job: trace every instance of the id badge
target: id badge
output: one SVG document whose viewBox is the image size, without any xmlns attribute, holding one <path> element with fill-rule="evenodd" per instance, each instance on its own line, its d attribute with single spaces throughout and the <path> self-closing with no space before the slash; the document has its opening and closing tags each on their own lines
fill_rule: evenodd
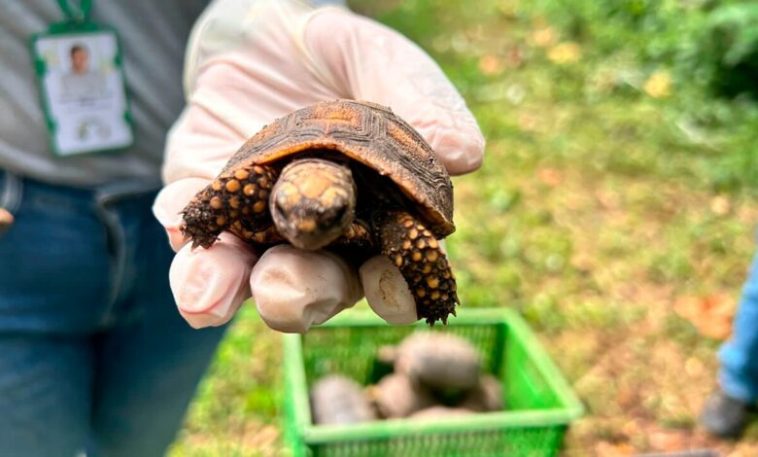
<svg viewBox="0 0 758 457">
<path fill-rule="evenodd" d="M 133 144 L 134 138 L 122 65 L 122 56 L 118 39 L 115 30 L 88 22 L 85 15 L 78 19 L 51 25 L 47 31 L 34 35 L 31 39 L 31 50 L 36 72 L 52 150 L 59 156 L 66 157 L 83 154 L 124 149 Z"/>
</svg>

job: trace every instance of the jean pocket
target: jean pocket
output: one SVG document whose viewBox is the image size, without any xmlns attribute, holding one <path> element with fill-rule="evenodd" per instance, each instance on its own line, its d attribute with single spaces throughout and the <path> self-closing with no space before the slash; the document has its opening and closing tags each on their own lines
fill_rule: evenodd
<svg viewBox="0 0 758 457">
<path fill-rule="evenodd" d="M 19 209 L 21 203 L 22 193 L 22 182 L 21 178 L 5 170 L 0 169 L 0 208 L 15 216 Z M 4 224 L 0 223 L 0 238 L 10 228 L 12 224 Z"/>
</svg>

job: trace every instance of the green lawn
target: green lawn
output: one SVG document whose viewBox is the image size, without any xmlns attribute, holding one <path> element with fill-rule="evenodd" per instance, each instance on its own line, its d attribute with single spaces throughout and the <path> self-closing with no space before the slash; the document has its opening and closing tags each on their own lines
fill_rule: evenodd
<svg viewBox="0 0 758 457">
<path fill-rule="evenodd" d="M 523 312 L 587 406 L 588 414 L 571 428 L 565 444 L 565 456 L 630 455 L 635 452 L 717 447 L 727 455 L 758 455 L 758 423 L 736 444 L 710 440 L 695 424 L 698 411 L 714 383 L 716 348 L 729 331 L 729 324 L 754 246 L 753 235 L 758 215 L 758 108 L 746 100 L 720 101 L 708 96 L 664 50 L 687 37 L 678 25 L 669 33 L 652 19 L 627 24 L 615 14 L 606 23 L 586 11 L 595 1 L 566 2 L 499 0 L 472 2 L 415 0 L 378 3 L 361 0 L 354 7 L 401 31 L 434 55 L 463 94 L 480 123 L 488 142 L 485 164 L 476 174 L 455 179 L 457 231 L 448 243 L 464 306 L 508 306 Z M 237 319 L 197 397 L 172 456 L 276 456 L 285 454 L 279 431 L 281 338 L 261 323 L 250 305 Z M 699 2 L 661 1 L 670 17 L 702 14 L 697 10 L 675 10 L 678 4 Z M 651 6 L 649 1 L 610 0 L 606 4 Z M 566 17 L 567 4 L 576 5 L 577 17 Z M 660 53 L 649 50 L 659 41 Z"/>
</svg>

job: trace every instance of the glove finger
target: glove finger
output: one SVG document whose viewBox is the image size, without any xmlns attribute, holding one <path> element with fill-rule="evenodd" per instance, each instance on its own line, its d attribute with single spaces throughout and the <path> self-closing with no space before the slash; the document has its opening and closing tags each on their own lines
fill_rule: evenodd
<svg viewBox="0 0 758 457">
<path fill-rule="evenodd" d="M 279 245 L 267 250 L 254 267 L 250 282 L 253 297 L 260 315 L 269 327 L 277 331 L 304 333 L 313 325 L 321 324 L 344 309 L 352 306 L 363 296 L 356 273 L 344 260 L 333 254 L 323 251 L 306 251 L 297 249 L 289 245 Z"/>
<path fill-rule="evenodd" d="M 359 270 L 360 279 L 367 301 L 376 314 L 389 323 L 399 325 L 412 323 L 418 320 L 415 301 L 408 286 L 399 269 L 385 256 L 375 256 L 364 263 Z"/>
<path fill-rule="evenodd" d="M 463 174 L 477 169 L 483 160 L 484 140 L 476 121 L 458 92 L 439 67 L 422 49 L 398 33 L 373 21 L 336 8 L 316 12 L 307 24 L 304 35 L 305 47 L 314 72 L 334 88 L 335 94 L 348 93 L 354 98 L 372 101 L 389 106 L 423 135 L 451 174 Z"/>
<path fill-rule="evenodd" d="M 166 161 L 163 175 L 166 182 L 188 177 L 202 177 L 212 179 L 244 141 L 275 119 L 317 101 L 334 99 L 337 95 L 311 75 L 302 56 L 301 44 L 294 37 L 302 34 L 302 22 L 315 9 L 306 2 L 270 0 L 212 2 L 194 26 L 187 48 L 185 68 L 185 89 L 188 106 L 168 135 Z"/>
<path fill-rule="evenodd" d="M 188 244 L 179 250 L 172 263 L 169 273 L 170 286 L 180 313 L 192 327 L 197 328 L 222 325 L 229 321 L 246 298 L 250 297 L 249 278 L 252 267 L 257 257 L 243 242 L 232 235 L 224 233 L 216 243 L 208 249 L 194 249 Z"/>
<path fill-rule="evenodd" d="M 186 178 L 202 178 L 210 181 L 218 174 L 229 159 L 245 141 L 246 137 L 233 129 L 224 119 L 220 118 L 200 104 L 192 103 L 186 107 L 179 118 L 168 132 L 166 144 L 165 161 L 162 171 L 163 181 L 169 183 Z"/>
</svg>

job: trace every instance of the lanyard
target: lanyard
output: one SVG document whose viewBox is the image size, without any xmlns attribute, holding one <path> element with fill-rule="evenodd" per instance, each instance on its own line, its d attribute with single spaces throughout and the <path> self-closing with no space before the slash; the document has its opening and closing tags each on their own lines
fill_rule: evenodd
<svg viewBox="0 0 758 457">
<path fill-rule="evenodd" d="M 78 2 L 75 0 L 56 0 L 65 17 L 67 22 L 78 23 L 88 22 L 92 6 L 92 0 L 79 0 Z"/>
<path fill-rule="evenodd" d="M 134 141 L 129 105 L 122 65 L 122 56 L 118 38 L 114 29 L 91 22 L 92 0 L 56 0 L 63 16 L 63 21 L 50 24 L 46 31 L 34 34 L 31 38 L 31 51 L 40 89 L 41 101 L 50 138 L 50 150 L 60 157 L 65 157 L 88 153 L 122 150 L 129 147 Z"/>
</svg>

